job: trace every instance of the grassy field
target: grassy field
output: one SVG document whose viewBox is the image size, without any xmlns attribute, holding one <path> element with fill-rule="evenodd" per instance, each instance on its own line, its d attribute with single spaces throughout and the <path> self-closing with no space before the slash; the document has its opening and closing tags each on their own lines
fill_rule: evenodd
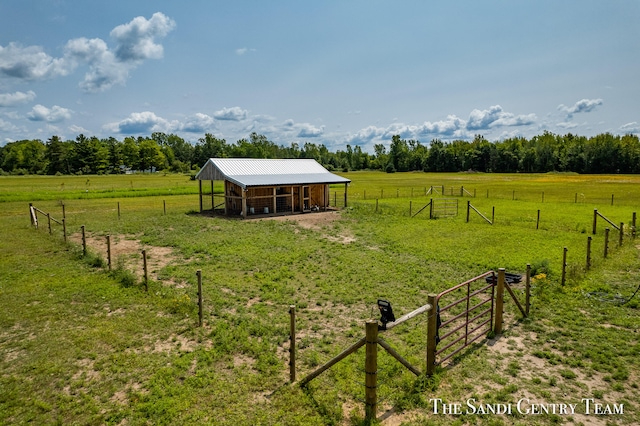
<svg viewBox="0 0 640 426">
<path fill-rule="evenodd" d="M 234 425 L 363 424 L 364 349 L 337 364 L 304 389 L 288 386 L 289 304 L 297 307 L 298 378 L 303 377 L 364 335 L 364 321 L 377 316 L 376 299 L 389 299 L 400 316 L 426 303 L 426 296 L 498 267 L 522 274 L 530 263 L 534 274 L 531 317 L 523 320 L 511 300 L 506 300 L 505 334 L 462 352 L 430 378 L 415 376 L 381 350 L 379 364 L 380 424 L 434 425 L 637 424 L 640 417 L 639 295 L 622 305 L 637 289 L 640 266 L 638 246 L 627 226 L 622 246 L 618 246 L 618 232 L 612 230 L 608 258 L 603 257 L 605 221 L 599 220 L 597 235 L 591 235 L 594 208 L 613 221 L 628 224 L 640 205 L 640 176 L 511 175 L 350 172 L 349 207 L 344 211 L 303 215 L 285 220 L 232 220 L 198 214 L 198 184 L 181 175 L 154 176 L 0 177 L 0 424 L 209 424 Z M 469 397 L 482 404 L 515 404 L 523 398 L 542 404 L 577 404 L 575 413 L 435 415 L 433 398 L 466 407 Z M 424 370 L 426 319 L 420 317 L 385 334 L 384 338 L 413 364 Z M 458 199 L 459 215 L 430 221 L 427 214 L 409 215 L 440 194 L 424 196 L 426 189 L 445 185 L 445 197 Z M 61 227 L 54 223 L 51 236 L 42 214 L 38 231 L 30 227 L 28 202 L 60 219 L 64 202 L 70 243 L 63 243 Z M 607 407 L 624 405 L 622 414 L 586 416 L 584 398 Z M 203 271 L 204 327 L 198 327 L 196 270 Z M 493 226 L 474 213 L 466 223 L 466 201 L 488 216 L 496 208 Z M 148 293 L 142 285 L 142 249 L 148 253 L 150 280 Z M 80 246 L 80 228 L 84 224 L 90 253 L 84 257 Z M 560 286 L 563 248 L 567 247 L 567 283 Z M 587 237 L 592 236 L 592 269 L 585 270 Z M 106 235 L 112 239 L 112 271 L 106 267 Z"/>
</svg>

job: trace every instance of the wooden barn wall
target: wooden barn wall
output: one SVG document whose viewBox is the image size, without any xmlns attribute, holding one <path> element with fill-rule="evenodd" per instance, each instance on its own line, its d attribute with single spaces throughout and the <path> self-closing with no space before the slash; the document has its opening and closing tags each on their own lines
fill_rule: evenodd
<svg viewBox="0 0 640 426">
<path fill-rule="evenodd" d="M 308 185 L 251 187 L 247 189 L 246 196 L 246 201 L 247 215 L 260 214 L 264 214 L 267 208 L 269 213 L 288 213 L 300 211 L 300 195 L 302 191 L 302 186 L 309 186 L 310 202 L 310 206 L 317 206 L 321 209 L 329 205 L 329 185 L 325 184 Z M 225 193 L 225 203 L 227 214 L 232 215 L 239 215 L 242 211 L 242 187 L 229 181 L 224 181 Z M 274 200 L 274 191 L 276 195 Z"/>
</svg>

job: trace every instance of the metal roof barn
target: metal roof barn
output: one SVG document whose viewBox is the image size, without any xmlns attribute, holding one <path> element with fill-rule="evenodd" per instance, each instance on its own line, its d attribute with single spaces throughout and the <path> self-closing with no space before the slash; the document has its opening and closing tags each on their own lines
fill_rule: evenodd
<svg viewBox="0 0 640 426">
<path fill-rule="evenodd" d="M 271 214 L 275 213 L 290 214 L 324 210 L 330 207 L 329 192 L 329 184 L 345 184 L 344 205 L 347 205 L 347 187 L 351 180 L 330 172 L 313 159 L 260 159 L 238 158 L 210 158 L 201 169 L 196 176 L 200 186 L 200 210 L 203 211 L 202 180 L 211 180 L 212 211 L 223 205 L 225 214 L 232 215 L 240 214 L 245 217 L 255 214 Z M 214 199 L 213 186 L 214 180 L 224 181 L 224 201 L 216 206 Z"/>
</svg>

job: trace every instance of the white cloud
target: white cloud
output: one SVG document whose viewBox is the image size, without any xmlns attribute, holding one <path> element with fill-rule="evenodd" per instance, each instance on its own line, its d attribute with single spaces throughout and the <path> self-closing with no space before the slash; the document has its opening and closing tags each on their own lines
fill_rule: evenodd
<svg viewBox="0 0 640 426">
<path fill-rule="evenodd" d="M 244 48 L 239 48 L 235 50 L 236 55 L 240 56 L 244 55 L 248 52 L 255 52 L 256 50 L 257 49 L 242 47 Z"/>
<path fill-rule="evenodd" d="M 248 111 L 236 106 L 236 107 L 227 108 L 214 112 L 214 118 L 217 120 L 240 121 L 247 118 Z"/>
<path fill-rule="evenodd" d="M 196 113 L 193 117 L 188 117 L 181 127 L 182 130 L 187 132 L 194 133 L 205 133 L 215 128 L 215 123 L 213 118 L 205 114 L 200 113 Z"/>
<path fill-rule="evenodd" d="M 14 106 L 15 105 L 26 103 L 33 101 L 36 97 L 36 93 L 30 90 L 26 93 L 20 91 L 13 93 L 0 94 L 0 107 Z"/>
<path fill-rule="evenodd" d="M 570 129 L 574 128 L 578 126 L 579 125 L 573 122 L 559 122 L 561 123 L 556 123 L 556 126 L 565 129 Z"/>
<path fill-rule="evenodd" d="M 79 135 L 80 134 L 87 134 L 91 133 L 90 131 L 81 126 L 76 125 L 72 125 L 68 127 L 69 131 L 73 134 Z"/>
<path fill-rule="evenodd" d="M 16 132 L 18 129 L 13 123 L 5 121 L 1 119 L 0 120 L 0 132 L 10 133 L 11 132 Z"/>
<path fill-rule="evenodd" d="M 513 126 L 518 126 L 534 124 L 537 120 L 536 114 L 519 115 L 517 116 L 511 113 L 505 112 L 499 104 L 491 107 L 487 110 L 481 110 L 475 109 L 471 112 L 466 125 L 467 130 L 487 130 L 494 127 Z"/>
<path fill-rule="evenodd" d="M 94 39 L 78 38 L 69 41 L 65 47 L 65 54 L 76 62 L 85 63 L 89 66 L 89 70 L 85 75 L 84 79 L 79 85 L 84 92 L 94 93 L 107 90 L 116 84 L 124 84 L 129 74 L 129 70 L 133 68 L 130 64 L 122 63 L 118 62 L 113 52 L 111 52 L 105 42 L 98 38 Z"/>
<path fill-rule="evenodd" d="M 24 47 L 19 44 L 11 42 L 5 47 L 0 46 L 0 75 L 4 75 L 8 77 L 12 77 L 28 81 L 39 80 L 60 76 L 64 76 L 73 71 L 73 64 L 71 64 L 63 58 L 54 58 L 43 51 L 42 47 L 38 46 L 30 46 Z"/>
<path fill-rule="evenodd" d="M 557 109 L 566 113 L 568 118 L 572 118 L 573 114 L 580 113 L 584 113 L 593 111 L 596 107 L 603 104 L 603 99 L 582 99 L 574 104 L 572 107 L 568 107 L 563 104 L 560 104 Z"/>
<path fill-rule="evenodd" d="M 298 126 L 299 130 L 297 136 L 297 137 L 302 138 L 313 138 L 321 136 L 324 132 L 324 125 L 319 128 L 307 123 L 303 123 Z"/>
<path fill-rule="evenodd" d="M 180 124 L 177 122 L 171 122 L 158 116 L 155 113 L 148 111 L 136 113 L 130 114 L 128 118 L 116 123 L 111 123 L 104 126 L 105 130 L 122 134 L 131 135 L 147 135 L 154 132 L 163 132 L 168 133 L 179 128 Z"/>
<path fill-rule="evenodd" d="M 53 123 L 63 121 L 67 119 L 71 118 L 72 112 L 71 110 L 55 105 L 50 109 L 42 105 L 38 104 L 33 107 L 32 111 L 27 114 L 27 118 L 32 121 L 41 121 L 49 123 Z"/>
<path fill-rule="evenodd" d="M 163 46 L 155 42 L 155 38 L 161 38 L 167 35 L 176 25 L 174 21 L 162 13 L 156 11 L 149 20 L 141 16 L 135 18 L 127 24 L 119 25 L 111 31 L 110 35 L 118 44 L 114 52 L 117 59 L 122 62 L 141 61 L 147 59 L 158 59 L 163 57 Z"/>
<path fill-rule="evenodd" d="M 83 37 L 70 40 L 66 43 L 63 58 L 54 58 L 46 53 L 38 46 L 23 47 L 12 42 L 6 47 L 0 46 L 0 74 L 29 81 L 68 75 L 81 65 L 87 65 L 89 69 L 79 86 L 83 91 L 93 93 L 106 90 L 117 84 L 125 84 L 130 72 L 147 59 L 158 59 L 163 57 L 163 46 L 156 41 L 165 36 L 175 27 L 175 22 L 158 11 L 148 20 L 143 17 L 137 17 L 128 23 L 116 27 L 109 33 L 116 42 L 116 49 L 110 50 L 105 41 L 99 38 L 88 39 Z"/>
<path fill-rule="evenodd" d="M 402 123 L 393 123 L 386 127 L 369 126 L 346 138 L 346 143 L 365 144 L 375 140 L 389 140 L 392 136 L 397 135 L 404 139 L 457 139 L 467 139 L 473 136 L 473 131 L 486 130 L 502 127 L 515 127 L 535 124 L 538 120 L 535 114 L 516 115 L 505 111 L 498 104 L 486 110 L 473 109 L 467 121 L 454 115 L 448 115 L 446 119 L 432 122 L 428 121 L 418 125 L 414 125 Z"/>
<path fill-rule="evenodd" d="M 628 134 L 631 133 L 635 134 L 640 133 L 640 124 L 637 122 L 631 122 L 621 126 L 619 130 L 622 133 Z"/>
</svg>

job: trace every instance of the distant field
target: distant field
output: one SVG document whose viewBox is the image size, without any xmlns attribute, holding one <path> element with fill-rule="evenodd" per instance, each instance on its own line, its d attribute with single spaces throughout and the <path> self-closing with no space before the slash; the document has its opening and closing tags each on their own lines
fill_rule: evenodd
<svg viewBox="0 0 640 426">
<path fill-rule="evenodd" d="M 289 304 L 298 306 L 298 377 L 304 376 L 361 337 L 366 319 L 377 316 L 376 299 L 388 298 L 399 315 L 425 304 L 427 296 L 497 267 L 523 273 L 529 263 L 535 273 L 531 317 L 522 321 L 513 303 L 506 301 L 505 336 L 462 352 L 452 367 L 440 368 L 432 379 L 417 378 L 380 350 L 381 414 L 381 424 L 434 425 L 466 424 L 495 425 L 592 424 L 584 412 L 583 397 L 626 407 L 623 414 L 599 417 L 603 423 L 634 425 L 640 417 L 640 294 L 622 306 L 615 301 L 629 298 L 637 288 L 640 271 L 639 240 L 632 240 L 629 224 L 633 213 L 640 210 L 640 176 L 582 176 L 566 174 L 520 175 L 352 172 L 341 174 L 351 179 L 348 208 L 341 212 L 301 215 L 288 220 L 240 220 L 198 215 L 198 183 L 183 175 L 0 177 L 0 424 L 211 424 L 232 425 L 363 424 L 363 349 L 333 367 L 303 390 L 288 386 Z M 464 403 L 469 397 L 487 403 L 514 403 L 525 397 L 540 403 L 577 403 L 583 415 L 433 415 L 432 398 Z M 426 319 L 419 318 L 383 336 L 409 361 L 424 370 Z M 42 215 L 38 231 L 29 226 L 28 202 L 60 219 L 65 204 L 70 244 L 63 244 L 61 227 L 54 223 L 51 237 Z M 427 212 L 410 217 L 433 198 L 457 199 L 458 216 L 429 220 Z M 594 208 L 616 223 L 626 223 L 622 246 L 618 247 L 618 233 L 612 230 L 609 257 L 603 257 L 605 222 L 599 218 L 597 235 L 591 233 Z M 204 327 L 198 329 L 196 270 L 202 270 L 205 302 Z M 142 249 L 149 253 L 150 279 L 148 294 L 142 289 Z M 113 239 L 113 272 L 106 270 L 106 235 Z M 496 221 L 491 226 L 473 211 L 466 223 L 466 202 Z M 81 225 L 87 232 L 90 255 L 83 256 L 79 247 Z M 592 236 L 592 269 L 585 270 L 586 243 Z M 561 287 L 562 252 L 567 247 L 567 283 Z M 332 189 L 340 206 L 343 185 Z"/>
</svg>

